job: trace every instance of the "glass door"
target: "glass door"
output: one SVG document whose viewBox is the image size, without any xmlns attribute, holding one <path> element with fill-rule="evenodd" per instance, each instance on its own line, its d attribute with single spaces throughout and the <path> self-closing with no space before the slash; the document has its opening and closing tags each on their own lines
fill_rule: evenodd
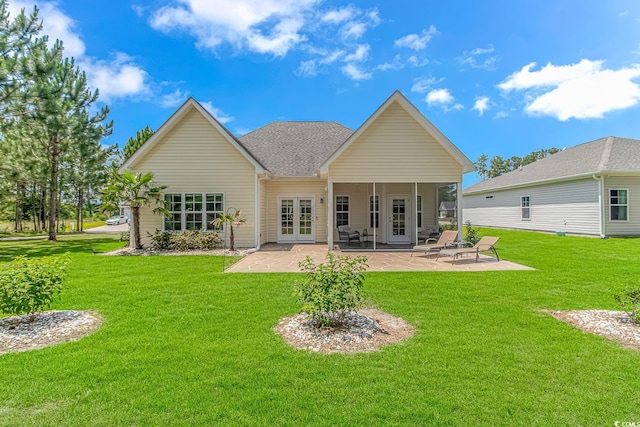
<svg viewBox="0 0 640 427">
<path fill-rule="evenodd" d="M 409 217 L 409 196 L 389 196 L 388 203 L 388 234 L 387 239 L 389 243 L 410 243 L 410 234 L 408 228 L 410 224 Z"/>
<path fill-rule="evenodd" d="M 298 242 L 303 243 L 315 243 L 315 236 L 314 197 L 278 197 L 278 213 L 277 236 L 278 242 L 286 243 L 289 242 L 294 243 Z"/>
</svg>

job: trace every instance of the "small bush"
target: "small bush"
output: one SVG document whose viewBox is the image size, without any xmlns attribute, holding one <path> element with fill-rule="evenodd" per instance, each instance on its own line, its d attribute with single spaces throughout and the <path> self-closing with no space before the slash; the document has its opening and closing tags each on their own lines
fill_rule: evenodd
<svg viewBox="0 0 640 427">
<path fill-rule="evenodd" d="M 23 255 L 4 265 L 0 274 L 0 311 L 6 314 L 18 315 L 28 313 L 33 313 L 44 310 L 52 303 L 61 291 L 66 268 L 70 261 L 67 254 L 60 257 L 46 257 L 35 259 L 27 259 Z"/>
<path fill-rule="evenodd" d="M 614 297 L 624 311 L 628 312 L 630 316 L 635 322 L 640 323 L 640 288 L 627 288 L 619 294 L 614 295 Z"/>
<path fill-rule="evenodd" d="M 474 245 L 478 242 L 481 238 L 478 234 L 477 230 L 473 227 L 470 221 L 466 221 L 465 224 L 465 234 L 464 241 L 468 242 Z"/>
<path fill-rule="evenodd" d="M 173 237 L 174 233 L 170 231 L 161 231 L 156 229 L 154 234 L 147 233 L 151 240 L 150 245 L 152 249 L 157 250 L 167 250 L 172 249 L 174 245 L 173 241 Z"/>
<path fill-rule="evenodd" d="M 128 231 L 126 232 L 121 232 L 120 235 L 120 241 L 123 242 L 129 242 L 130 240 L 130 232 Z"/>
<path fill-rule="evenodd" d="M 456 230 L 458 229 L 457 220 L 456 218 L 451 218 L 448 224 L 441 225 L 439 228 L 440 228 L 440 232 L 448 230 Z"/>
<path fill-rule="evenodd" d="M 364 300 L 363 285 L 365 278 L 364 273 L 367 267 L 367 258 L 363 256 L 352 258 L 348 256 L 335 256 L 331 253 L 327 254 L 326 263 L 315 264 L 312 258 L 308 257 L 299 263 L 300 270 L 307 273 L 303 281 L 294 283 L 294 292 L 309 318 L 317 321 L 324 326 L 332 323 L 333 319 L 341 321 L 346 313 L 357 310 L 362 304 Z"/>
</svg>

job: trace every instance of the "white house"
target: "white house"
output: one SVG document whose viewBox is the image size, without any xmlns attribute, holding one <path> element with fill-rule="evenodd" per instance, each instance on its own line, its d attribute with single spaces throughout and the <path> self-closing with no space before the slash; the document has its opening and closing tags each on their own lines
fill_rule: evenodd
<svg viewBox="0 0 640 427">
<path fill-rule="evenodd" d="M 143 238 L 155 230 L 214 229 L 209 223 L 218 213 L 241 208 L 248 221 L 236 230 L 236 245 L 240 247 L 257 247 L 268 242 L 312 243 L 323 242 L 331 249 L 338 238 L 337 226 L 346 225 L 367 235 L 373 249 L 379 249 L 378 245 L 409 245 L 416 242 L 419 232 L 438 223 L 438 187 L 455 183 L 459 189 L 463 174 L 474 170 L 473 163 L 397 90 L 355 131 L 334 122 L 274 122 L 237 139 L 194 99 L 187 100 L 121 168 L 137 172 L 153 171 L 157 184 L 166 185 L 165 200 L 171 215 L 165 218 L 155 215 L 147 207 L 141 211 L 141 229 Z"/>
<path fill-rule="evenodd" d="M 555 232 L 560 231 L 577 234 L 607 236 L 629 236 L 640 235 L 640 140 L 608 137 L 572 147 L 498 177 L 480 182 L 463 190 L 463 213 L 465 221 L 470 220 L 474 225 L 483 226 Z"/>
</svg>

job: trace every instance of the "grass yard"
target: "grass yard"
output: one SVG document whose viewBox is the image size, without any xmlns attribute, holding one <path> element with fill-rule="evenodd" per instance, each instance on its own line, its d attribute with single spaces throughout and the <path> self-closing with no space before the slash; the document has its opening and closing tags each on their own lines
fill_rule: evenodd
<svg viewBox="0 0 640 427">
<path fill-rule="evenodd" d="M 404 318 L 418 328 L 415 337 L 374 353 L 355 355 L 322 355 L 291 349 L 271 329 L 280 319 L 299 310 L 291 293 L 295 274 L 221 274 L 221 257 L 194 256 L 168 257 L 102 257 L 92 253 L 122 246 L 111 237 L 63 238 L 57 245 L 44 241 L 0 242 L 0 264 L 21 253 L 36 256 L 69 251 L 73 259 L 66 288 L 55 309 L 93 309 L 107 320 L 96 333 L 77 342 L 30 352 L 0 356 L 0 425 L 291 425 L 444 425 L 611 426 L 615 421 L 640 423 L 640 353 L 596 336 L 585 334 L 538 311 L 542 309 L 619 309 L 611 294 L 626 284 L 640 285 L 640 239 L 595 239 L 498 230 L 481 230 L 481 234 L 501 236 L 498 246 L 501 257 L 539 270 L 474 273 L 368 273 L 365 287 L 380 309 Z"/>
</svg>

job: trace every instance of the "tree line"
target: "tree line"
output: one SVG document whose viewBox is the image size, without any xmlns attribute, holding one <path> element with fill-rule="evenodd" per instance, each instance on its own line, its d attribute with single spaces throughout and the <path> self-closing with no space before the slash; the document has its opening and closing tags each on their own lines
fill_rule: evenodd
<svg viewBox="0 0 640 427">
<path fill-rule="evenodd" d="M 482 180 L 493 178 L 514 170 L 526 165 L 545 158 L 560 151 L 558 148 L 553 147 L 548 149 L 543 149 L 532 152 L 523 157 L 513 156 L 507 159 L 497 155 L 490 158 L 484 154 L 479 157 L 474 164 L 476 168 L 476 171 Z"/>
</svg>

